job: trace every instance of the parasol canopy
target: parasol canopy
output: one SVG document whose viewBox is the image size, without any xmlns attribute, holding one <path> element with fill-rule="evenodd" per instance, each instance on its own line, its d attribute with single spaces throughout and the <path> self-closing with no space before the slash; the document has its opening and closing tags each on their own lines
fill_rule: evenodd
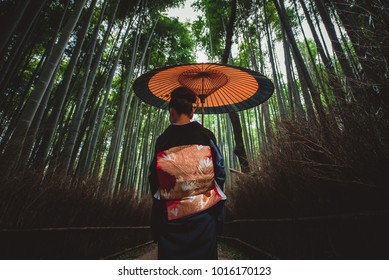
<svg viewBox="0 0 389 280">
<path fill-rule="evenodd" d="M 256 106 L 266 101 L 272 94 L 274 90 L 274 85 L 268 78 L 257 72 L 241 67 L 229 65 L 210 63 L 198 63 L 196 64 L 187 64 L 168 66 L 163 67 L 152 70 L 142 75 L 136 79 L 133 85 L 133 89 L 136 95 L 142 100 L 147 103 L 162 109 L 168 109 L 168 104 L 170 100 L 170 93 L 176 88 L 184 86 L 192 90 L 197 96 L 203 108 L 200 112 L 207 114 L 216 114 L 233 112 L 245 110 Z"/>
</svg>

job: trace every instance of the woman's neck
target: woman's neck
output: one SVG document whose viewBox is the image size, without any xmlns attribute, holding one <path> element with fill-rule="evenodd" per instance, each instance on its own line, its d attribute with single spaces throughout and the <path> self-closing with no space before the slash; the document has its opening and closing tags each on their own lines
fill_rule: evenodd
<svg viewBox="0 0 389 280">
<path fill-rule="evenodd" d="M 183 114 L 181 116 L 176 119 L 172 122 L 174 124 L 181 125 L 189 123 L 191 120 L 187 115 Z"/>
<path fill-rule="evenodd" d="M 172 124 L 176 124 L 181 125 L 185 124 L 190 123 L 191 120 L 193 116 L 193 113 L 189 114 L 191 115 L 184 114 L 186 113 L 178 114 L 176 110 L 172 108 L 169 108 L 170 122 Z"/>
</svg>

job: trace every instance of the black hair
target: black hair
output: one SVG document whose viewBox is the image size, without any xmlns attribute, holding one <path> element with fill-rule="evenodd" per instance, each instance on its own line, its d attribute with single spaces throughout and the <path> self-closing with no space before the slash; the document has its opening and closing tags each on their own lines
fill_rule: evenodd
<svg viewBox="0 0 389 280">
<path fill-rule="evenodd" d="M 176 110 L 176 111 L 179 115 L 184 114 L 190 116 L 193 111 L 193 104 L 196 103 L 196 99 L 197 99 L 196 95 L 189 89 L 185 87 L 179 87 L 175 89 L 174 89 L 171 94 L 171 98 L 169 104 L 169 108 L 172 108 Z"/>
</svg>

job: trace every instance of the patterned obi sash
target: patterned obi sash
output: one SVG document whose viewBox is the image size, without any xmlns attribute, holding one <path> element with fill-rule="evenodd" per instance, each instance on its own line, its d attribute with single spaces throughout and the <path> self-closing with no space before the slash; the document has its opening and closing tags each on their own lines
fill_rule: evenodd
<svg viewBox="0 0 389 280">
<path fill-rule="evenodd" d="M 215 180 L 214 169 L 211 148 L 210 146 L 194 145 L 186 145 L 171 148 L 157 154 L 157 172 L 160 189 L 160 198 L 166 201 L 168 220 L 172 220 L 203 211 L 213 206 L 222 199 L 225 199 L 225 195 L 218 186 Z"/>
</svg>

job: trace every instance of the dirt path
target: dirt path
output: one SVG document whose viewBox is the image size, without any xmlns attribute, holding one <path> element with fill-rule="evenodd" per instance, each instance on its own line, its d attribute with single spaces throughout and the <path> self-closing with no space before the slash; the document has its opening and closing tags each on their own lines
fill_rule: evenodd
<svg viewBox="0 0 389 280">
<path fill-rule="evenodd" d="M 154 249 L 153 249 L 134 259 L 139 260 L 157 260 L 157 248 L 156 248 Z M 227 256 L 219 253 L 219 260 L 225 260 L 230 259 Z"/>
<path fill-rule="evenodd" d="M 137 260 L 157 260 L 157 247 L 155 246 L 156 247 L 151 250 L 146 252 L 138 257 L 134 258 Z"/>
<path fill-rule="evenodd" d="M 151 244 L 143 247 L 129 252 L 119 257 L 119 259 L 125 259 L 148 260 L 157 260 L 157 246 L 156 242 Z M 244 259 L 249 259 L 236 249 L 225 244 L 220 241 L 218 245 L 218 250 L 219 260 L 223 260 Z"/>
</svg>

